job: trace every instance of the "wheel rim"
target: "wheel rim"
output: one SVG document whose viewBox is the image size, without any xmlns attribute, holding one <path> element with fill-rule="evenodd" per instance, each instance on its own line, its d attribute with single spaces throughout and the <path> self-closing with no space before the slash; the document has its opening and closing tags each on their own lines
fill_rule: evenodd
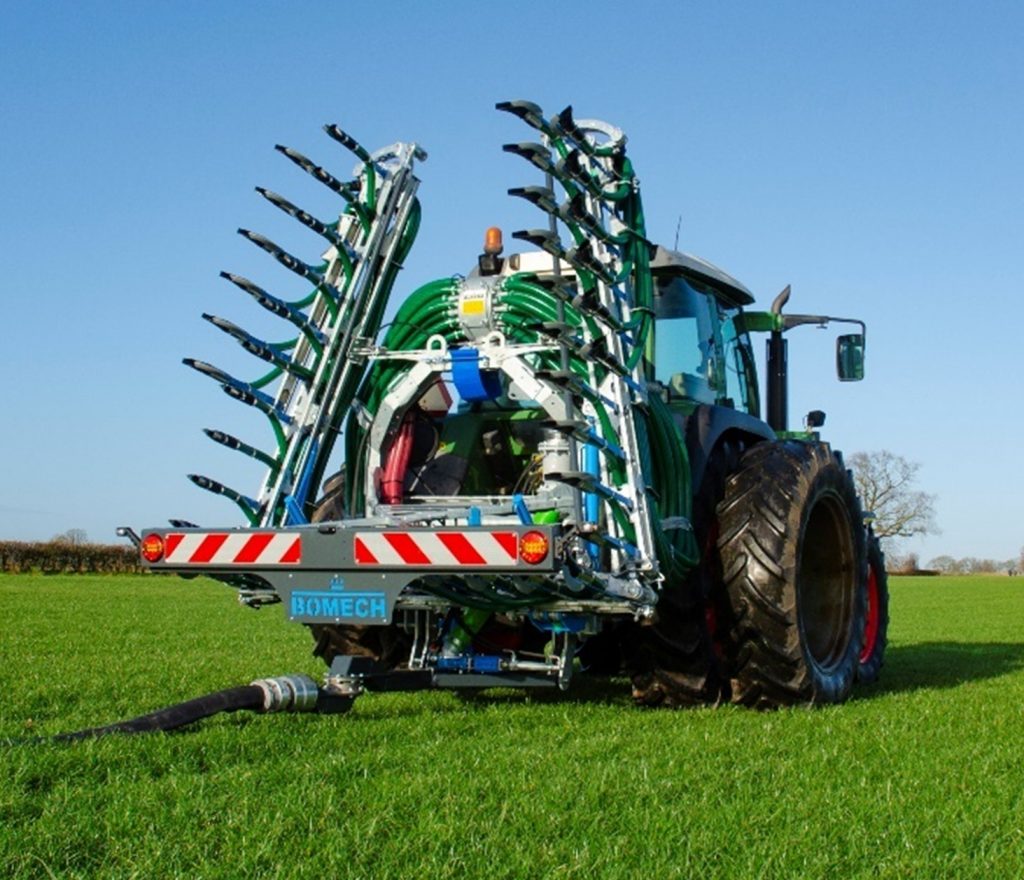
<svg viewBox="0 0 1024 880">
<path fill-rule="evenodd" d="M 867 587 L 867 610 L 864 643 L 859 659 L 860 664 L 868 662 L 874 653 L 877 642 L 880 620 L 880 608 L 877 572 L 874 565 L 870 565 L 868 570 Z"/>
<path fill-rule="evenodd" d="M 811 660 L 820 668 L 828 670 L 841 662 L 849 647 L 856 583 L 851 526 L 840 499 L 827 495 L 812 508 L 804 532 L 797 578 L 798 608 L 804 643 Z"/>
</svg>

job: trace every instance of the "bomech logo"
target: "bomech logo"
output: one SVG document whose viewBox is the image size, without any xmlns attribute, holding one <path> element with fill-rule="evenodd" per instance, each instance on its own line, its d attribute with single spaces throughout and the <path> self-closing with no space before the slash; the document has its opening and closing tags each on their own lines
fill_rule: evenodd
<svg viewBox="0 0 1024 880">
<path fill-rule="evenodd" d="M 348 618 L 363 621 L 376 621 L 385 622 L 387 618 L 387 601 L 385 593 L 378 591 L 346 591 L 343 578 L 336 576 L 331 579 L 328 590 L 321 591 L 303 590 L 292 592 L 290 600 L 290 617 L 327 619 Z"/>
</svg>

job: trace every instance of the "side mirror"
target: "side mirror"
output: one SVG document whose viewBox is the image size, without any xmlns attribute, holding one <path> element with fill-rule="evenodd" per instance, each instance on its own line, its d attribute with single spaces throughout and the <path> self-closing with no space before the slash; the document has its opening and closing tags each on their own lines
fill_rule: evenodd
<svg viewBox="0 0 1024 880">
<path fill-rule="evenodd" d="M 864 366 L 865 338 L 863 334 L 848 334 L 837 337 L 836 357 L 838 378 L 842 381 L 861 381 L 864 377 Z"/>
<path fill-rule="evenodd" d="M 804 423 L 806 431 L 813 431 L 823 426 L 826 420 L 826 412 L 819 410 L 811 410 L 805 417 Z"/>
</svg>

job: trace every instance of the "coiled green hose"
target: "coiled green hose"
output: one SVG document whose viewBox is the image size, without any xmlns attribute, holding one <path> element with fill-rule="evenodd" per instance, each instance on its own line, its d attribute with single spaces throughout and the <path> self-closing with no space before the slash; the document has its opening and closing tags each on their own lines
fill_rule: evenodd
<svg viewBox="0 0 1024 880">
<path fill-rule="evenodd" d="M 647 484 L 654 489 L 658 518 L 689 517 L 691 504 L 689 465 L 683 441 L 670 410 L 657 394 L 650 394 L 648 410 L 634 412 L 642 450 L 650 450 L 642 464 Z M 458 321 L 457 304 L 460 282 L 456 277 L 432 281 L 413 292 L 403 304 L 382 341 L 385 348 L 394 352 L 424 349 L 430 336 L 441 335 L 450 346 L 470 343 Z M 552 292 L 522 276 L 511 276 L 501 284 L 494 303 L 498 327 L 511 343 L 532 343 L 541 338 L 540 324 L 557 319 L 557 302 Z M 670 583 L 679 578 L 697 561 L 697 548 L 691 532 L 682 528 L 666 533 L 655 523 L 655 537 L 660 567 Z M 349 419 L 345 435 L 348 475 L 348 508 L 353 516 L 364 511 L 363 480 L 368 434 L 353 415 Z M 377 360 L 367 372 L 356 398 L 369 415 L 375 415 L 383 399 L 409 369 L 410 362 Z M 617 439 L 609 414 L 599 397 L 591 400 L 604 436 L 616 443 Z M 575 327 L 587 325 L 597 332 L 597 321 L 566 304 L 564 311 L 565 323 Z M 610 510 L 629 540 L 635 540 L 629 521 L 623 510 L 611 505 Z M 558 367 L 558 352 L 536 354 L 535 369 Z M 623 466 L 616 458 L 609 461 L 609 476 L 616 487 L 626 479 Z M 583 379 L 589 378 L 589 363 L 579 356 L 570 357 L 570 369 Z"/>
</svg>

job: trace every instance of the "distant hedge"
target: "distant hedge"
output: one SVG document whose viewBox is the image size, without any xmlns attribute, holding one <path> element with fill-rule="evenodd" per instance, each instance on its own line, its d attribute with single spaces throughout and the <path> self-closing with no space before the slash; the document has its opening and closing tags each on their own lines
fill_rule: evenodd
<svg viewBox="0 0 1024 880">
<path fill-rule="evenodd" d="M 93 573 L 116 574 L 141 573 L 138 551 L 132 545 L 74 544 L 66 542 L 28 542 L 0 541 L 0 571 L 8 573 L 38 572 L 47 573 Z"/>
</svg>

